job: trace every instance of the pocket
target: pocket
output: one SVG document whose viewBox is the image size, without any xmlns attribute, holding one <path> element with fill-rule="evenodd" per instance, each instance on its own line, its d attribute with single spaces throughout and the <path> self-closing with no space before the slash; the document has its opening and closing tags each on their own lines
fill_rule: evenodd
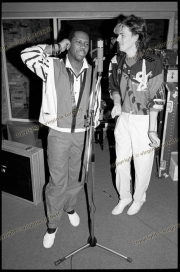
<svg viewBox="0 0 180 272">
<path fill-rule="evenodd" d="M 116 121 L 114 132 L 114 134 L 115 134 L 118 126 L 121 115 L 122 114 L 120 114 Z"/>
<path fill-rule="evenodd" d="M 55 114 L 43 113 L 43 117 L 45 121 L 45 123 L 43 124 L 48 126 L 48 124 L 56 125 L 57 121 L 57 114 Z"/>
</svg>

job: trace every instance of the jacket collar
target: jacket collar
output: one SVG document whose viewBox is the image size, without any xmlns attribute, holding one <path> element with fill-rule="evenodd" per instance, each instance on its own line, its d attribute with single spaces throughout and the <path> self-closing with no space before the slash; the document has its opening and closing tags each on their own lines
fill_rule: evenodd
<svg viewBox="0 0 180 272">
<path fill-rule="evenodd" d="M 73 68 L 68 57 L 68 55 L 66 55 L 65 63 L 65 67 L 68 68 L 69 68 L 74 72 Z M 81 73 L 84 69 L 88 69 L 89 67 L 88 63 L 87 62 L 86 58 L 84 58 L 83 63 L 83 65 L 79 73 L 80 75 Z"/>
</svg>

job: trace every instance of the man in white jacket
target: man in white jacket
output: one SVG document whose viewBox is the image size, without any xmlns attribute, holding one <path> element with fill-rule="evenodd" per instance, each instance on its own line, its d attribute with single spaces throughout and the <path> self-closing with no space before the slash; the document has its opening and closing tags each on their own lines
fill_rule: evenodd
<svg viewBox="0 0 180 272">
<path fill-rule="evenodd" d="M 48 229 L 43 240 L 43 244 L 45 248 L 50 248 L 53 244 L 61 216 L 64 210 L 69 218 L 71 224 L 76 227 L 80 224 L 80 219 L 78 215 L 74 210 L 77 195 L 84 185 L 85 163 L 86 156 L 82 157 L 85 147 L 85 137 L 84 116 L 87 114 L 91 89 L 91 80 L 92 68 L 87 62 L 86 58 L 89 48 L 89 28 L 78 24 L 70 33 L 68 39 L 62 40 L 59 44 L 49 45 L 37 45 L 26 49 L 21 52 L 21 58 L 28 68 L 42 78 L 43 82 L 43 95 L 42 104 L 39 121 L 45 125 L 49 126 L 50 130 L 48 136 L 48 147 L 47 151 L 50 176 L 49 182 L 46 188 L 46 200 L 48 220 Z M 56 57 L 52 57 L 68 49 L 68 53 L 65 60 Z M 56 213 L 60 216 L 55 216 Z"/>
</svg>

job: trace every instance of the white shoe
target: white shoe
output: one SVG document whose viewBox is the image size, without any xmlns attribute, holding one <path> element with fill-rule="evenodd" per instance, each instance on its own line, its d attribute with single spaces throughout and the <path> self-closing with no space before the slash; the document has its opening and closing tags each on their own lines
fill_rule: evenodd
<svg viewBox="0 0 180 272">
<path fill-rule="evenodd" d="M 133 215 L 137 213 L 138 213 L 141 208 L 143 204 L 143 202 L 135 202 L 135 200 L 129 209 L 128 208 L 127 214 L 129 215 Z"/>
<path fill-rule="evenodd" d="M 67 213 L 68 216 L 71 224 L 72 226 L 77 227 L 80 223 L 80 219 L 79 215 L 75 212 L 73 214 L 69 214 Z"/>
<path fill-rule="evenodd" d="M 125 198 L 127 199 L 120 200 L 117 206 L 113 209 L 111 213 L 114 215 L 116 215 L 121 214 L 126 206 L 132 202 L 132 198 Z"/>
<path fill-rule="evenodd" d="M 46 248 L 51 248 L 54 243 L 55 235 L 58 229 L 58 227 L 55 232 L 51 234 L 50 235 L 47 231 L 46 233 L 43 240 L 43 246 Z"/>
</svg>

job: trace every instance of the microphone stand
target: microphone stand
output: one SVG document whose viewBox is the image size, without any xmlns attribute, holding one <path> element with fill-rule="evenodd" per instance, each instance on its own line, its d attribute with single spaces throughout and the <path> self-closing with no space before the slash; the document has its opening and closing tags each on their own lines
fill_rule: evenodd
<svg viewBox="0 0 180 272">
<path fill-rule="evenodd" d="M 91 158 L 92 166 L 92 176 L 91 195 L 91 208 L 90 231 L 90 235 L 87 241 L 87 244 L 79 248 L 71 253 L 53 263 L 57 266 L 62 262 L 68 258 L 72 256 L 82 250 L 89 247 L 93 247 L 97 246 L 115 254 L 120 257 L 125 258 L 128 262 L 132 262 L 132 259 L 116 252 L 112 250 L 97 243 L 97 239 L 94 235 L 94 202 L 93 198 L 94 194 L 94 167 L 95 157 L 94 138 L 94 107 L 90 107 L 88 119 L 87 117 L 86 125 L 88 127 L 89 125 L 89 130 L 88 149 L 87 157 L 86 176 L 86 181 L 85 181 L 87 184 L 89 170 L 88 170 L 90 158 Z M 93 100 L 95 104 L 95 99 L 93 99 Z"/>
</svg>

